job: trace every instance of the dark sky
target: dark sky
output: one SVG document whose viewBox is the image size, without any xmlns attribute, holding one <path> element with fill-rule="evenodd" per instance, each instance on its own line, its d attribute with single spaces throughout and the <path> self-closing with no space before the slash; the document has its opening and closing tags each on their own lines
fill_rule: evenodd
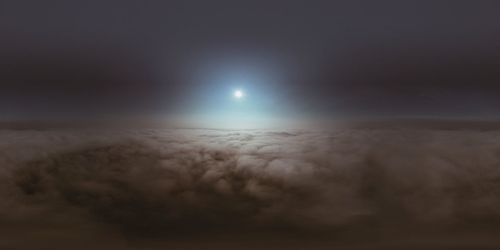
<svg viewBox="0 0 500 250">
<path fill-rule="evenodd" d="M 462 117 L 497 118 L 500 98 L 500 1 L 332 1 L 201 1 L 59 1 L 0 1 L 0 111 L 3 119 L 41 119 L 51 117 L 85 117 L 97 115 L 134 115 L 172 117 L 183 116 L 245 114 L 291 118 L 332 119 L 342 117 Z M 227 94 L 238 86 L 248 91 L 247 107 L 228 107 Z"/>
</svg>

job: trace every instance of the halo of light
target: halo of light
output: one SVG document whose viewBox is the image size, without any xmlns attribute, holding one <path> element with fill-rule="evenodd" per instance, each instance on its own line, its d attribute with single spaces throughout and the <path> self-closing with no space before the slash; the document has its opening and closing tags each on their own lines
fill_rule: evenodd
<svg viewBox="0 0 500 250">
<path fill-rule="evenodd" d="M 240 99 L 244 97 L 244 95 L 243 91 L 239 90 L 235 90 L 233 94 L 235 98 Z"/>
</svg>

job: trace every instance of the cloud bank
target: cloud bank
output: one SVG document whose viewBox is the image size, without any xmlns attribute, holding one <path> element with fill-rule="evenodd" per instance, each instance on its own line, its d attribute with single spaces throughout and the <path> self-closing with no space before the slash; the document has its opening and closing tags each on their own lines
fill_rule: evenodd
<svg viewBox="0 0 500 250">
<path fill-rule="evenodd" d="M 330 131 L 206 130 L 171 130 L 92 131 L 0 131 L 0 186 L 0 232 L 13 237 L 0 243 L 0 247 L 10 249 L 33 247 L 16 236 L 31 237 L 36 244 L 50 244 L 47 249 L 62 248 L 75 241 L 89 242 L 87 238 L 104 237 L 97 245 L 105 249 L 130 247 L 128 243 L 148 239 L 169 242 L 182 238 L 214 234 L 291 233 L 329 237 L 341 235 L 358 240 L 380 238 L 403 232 L 413 233 L 463 231 L 481 235 L 500 231 L 500 131 L 404 129 L 342 129 Z M 488 240 L 480 244 L 497 244 Z"/>
</svg>

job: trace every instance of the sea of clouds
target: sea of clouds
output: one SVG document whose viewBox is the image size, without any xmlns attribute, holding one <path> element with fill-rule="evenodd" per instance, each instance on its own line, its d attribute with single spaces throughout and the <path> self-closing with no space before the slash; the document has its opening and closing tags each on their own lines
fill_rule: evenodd
<svg viewBox="0 0 500 250">
<path fill-rule="evenodd" d="M 294 130 L 280 131 L 260 130 L 139 129 L 119 131 L 53 130 L 0 130 L 0 232 L 0 249 L 55 249 L 59 246 L 86 249 L 86 245 L 71 245 L 75 242 L 94 242 L 93 247 L 125 249 L 129 244 L 146 238 L 166 241 L 211 234 L 266 232 L 278 232 L 331 237 L 344 234 L 370 238 L 401 232 L 436 232 L 465 231 L 480 235 L 500 231 L 500 131 L 415 129 L 342 129 L 323 131 Z"/>
</svg>

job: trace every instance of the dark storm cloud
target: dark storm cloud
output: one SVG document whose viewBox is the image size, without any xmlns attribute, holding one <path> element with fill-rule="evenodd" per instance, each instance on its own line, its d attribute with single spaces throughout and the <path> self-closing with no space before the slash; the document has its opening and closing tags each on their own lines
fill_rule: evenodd
<svg viewBox="0 0 500 250">
<path fill-rule="evenodd" d="M 498 184 L 500 159 L 496 153 L 499 147 L 497 131 L 407 129 L 403 130 L 345 130 L 329 132 L 288 131 L 284 132 L 256 131 L 175 130 L 139 130 L 112 134 L 105 132 L 83 134 L 77 132 L 2 131 L 2 184 L 0 213 L 3 224 L 1 231 L 8 232 L 7 226 L 13 225 L 13 234 L 19 229 L 30 235 L 32 231 L 49 224 L 66 229 L 64 235 L 82 240 L 91 234 L 83 232 L 89 228 L 114 236 L 104 242 L 146 238 L 169 240 L 216 232 L 227 233 L 262 231 L 272 233 L 296 231 L 331 236 L 359 228 L 355 236 L 358 241 L 368 240 L 371 230 L 385 228 L 380 233 L 395 231 L 419 233 L 419 229 L 434 229 L 439 234 L 446 234 L 447 229 L 479 231 L 485 227 L 498 230 L 500 218 L 498 210 L 500 188 Z M 49 246 L 60 246 L 65 243 L 42 238 Z M 2 243 L 4 247 L 16 246 L 22 243 L 11 238 L 12 243 Z"/>
</svg>

